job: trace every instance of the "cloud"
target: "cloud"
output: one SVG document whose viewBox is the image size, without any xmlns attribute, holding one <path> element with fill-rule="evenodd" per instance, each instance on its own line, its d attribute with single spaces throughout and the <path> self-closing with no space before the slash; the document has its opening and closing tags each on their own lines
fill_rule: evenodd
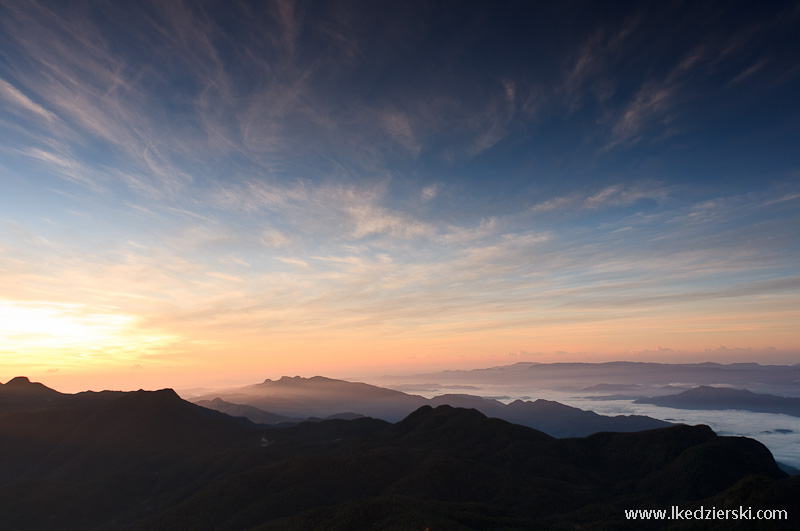
<svg viewBox="0 0 800 531">
<path fill-rule="evenodd" d="M 78 160 L 69 155 L 59 154 L 36 148 L 30 148 L 26 150 L 18 150 L 16 151 L 42 164 L 49 169 L 56 175 L 67 180 L 83 185 L 97 192 L 105 190 L 103 178 L 99 176 L 97 171 L 87 166 Z"/>
<path fill-rule="evenodd" d="M 406 213 L 388 207 L 383 204 L 388 198 L 387 184 L 379 182 L 365 185 L 347 184 L 330 185 L 299 182 L 287 186 L 256 180 L 252 180 L 238 186 L 227 186 L 212 197 L 219 207 L 232 211 L 242 209 L 272 217 L 279 217 L 295 231 L 301 233 L 333 236 L 341 240 L 357 240 L 371 236 L 380 235 L 408 239 L 431 234 L 434 229 L 427 223 L 416 219 Z M 272 246 L 285 244 L 285 239 L 271 237 Z"/>
<path fill-rule="evenodd" d="M 624 142 L 636 142 L 637 138 L 644 126 L 649 124 L 655 119 L 664 120 L 667 112 L 672 106 L 675 95 L 676 88 L 671 86 L 648 84 L 640 89 L 633 101 L 628 104 L 621 114 L 619 119 L 612 129 L 612 140 L 604 149 L 610 149 Z"/>
<path fill-rule="evenodd" d="M 52 113 L 40 105 L 33 102 L 25 95 L 5 80 L 0 79 L 0 97 L 13 104 L 39 116 L 49 121 L 54 121 L 58 118 Z"/>
<path fill-rule="evenodd" d="M 578 188 L 567 174 L 574 169 L 586 184 L 595 174 L 572 155 L 595 157 L 592 168 L 615 171 L 609 149 L 663 137 L 664 131 L 687 126 L 681 121 L 699 86 L 720 86 L 713 71 L 739 83 L 758 78 L 775 60 L 747 53 L 749 40 L 702 34 L 697 42 L 647 41 L 659 50 L 641 51 L 649 29 L 636 15 L 598 29 L 582 27 L 562 54 L 539 63 L 500 55 L 476 76 L 473 62 L 439 68 L 446 57 L 434 55 L 418 69 L 393 69 L 416 52 L 416 12 L 397 7 L 409 19 L 384 18 L 378 26 L 353 7 L 336 5 L 317 12 L 292 2 L 227 4 L 224 25 L 210 10 L 210 4 L 175 1 L 154 4 L 44 3 L 11 3 L 0 23 L 9 50 L 1 88 L 4 169 L 27 185 L 25 170 L 34 169 L 52 191 L 15 225 L 0 218 L 0 300 L 86 305 L 99 313 L 129 316 L 131 335 L 148 355 L 176 359 L 248 341 L 262 349 L 264 338 L 293 335 L 312 342 L 309 332 L 377 337 L 468 338 L 485 331 L 505 331 L 491 337 L 592 334 L 601 340 L 638 321 L 683 311 L 707 330 L 724 326 L 724 319 L 701 319 L 738 311 L 730 320 L 737 327 L 767 327 L 768 306 L 788 311 L 797 300 L 795 278 L 779 282 L 796 265 L 797 190 L 791 186 L 748 194 L 719 193 L 622 176 Z M 565 174 L 559 195 L 542 195 L 527 210 L 525 200 Z M 115 338 L 114 355 L 135 363 L 134 343 Z M 565 145 L 588 131 L 603 138 Z M 483 47 L 482 33 L 462 36 Z M 778 327 L 795 314 L 774 317 Z M 658 58 L 640 69 L 643 56 Z"/>
<path fill-rule="evenodd" d="M 686 114 L 692 112 L 692 103 L 707 98 L 708 93 L 724 95 L 725 91 L 760 71 L 770 62 L 770 58 L 755 45 L 765 33 L 775 31 L 781 33 L 782 16 L 772 18 L 767 16 L 756 20 L 747 19 L 736 31 L 718 32 L 703 32 L 694 43 L 684 43 L 684 51 L 676 57 L 672 50 L 667 54 L 657 48 L 648 48 L 651 63 L 662 61 L 668 68 L 648 68 L 650 74 L 640 80 L 638 87 L 623 105 L 606 109 L 610 122 L 610 137 L 601 150 L 606 151 L 617 147 L 635 144 L 645 138 L 662 138 L 673 135 L 678 127 L 692 127 L 691 123 L 695 116 Z M 740 71 L 731 79 L 729 73 L 732 69 Z M 748 67 L 741 69 L 742 62 L 750 63 Z M 694 21 L 687 19 L 685 23 L 691 25 Z M 714 87 L 715 91 L 709 91 L 708 87 Z"/>
<path fill-rule="evenodd" d="M 562 69 L 560 82 L 555 87 L 556 93 L 564 102 L 572 113 L 586 102 L 587 97 L 591 97 L 600 102 L 607 102 L 617 91 L 618 80 L 610 75 L 614 65 L 623 56 L 623 52 L 631 46 L 630 41 L 636 39 L 643 20 L 642 15 L 634 14 L 621 21 L 621 27 L 601 27 L 589 34 L 581 45 L 576 47 L 575 51 L 569 50 L 567 59 Z"/>
<path fill-rule="evenodd" d="M 473 128 L 477 134 L 474 138 L 468 153 L 469 158 L 474 157 L 492 148 L 509 135 L 515 115 L 516 105 L 516 83 L 509 79 L 502 79 L 500 83 L 502 90 L 500 94 L 494 93 L 486 101 L 484 109 L 469 120 Z"/>
<path fill-rule="evenodd" d="M 768 60 L 765 59 L 760 59 L 753 64 L 744 69 L 731 80 L 729 84 L 736 84 L 740 83 L 751 76 L 763 69 Z"/>
<path fill-rule="evenodd" d="M 515 101 L 516 91 L 516 85 L 513 81 L 505 78 L 502 82 L 505 90 L 505 99 L 509 106 L 509 114 L 513 114 L 513 106 Z"/>
<path fill-rule="evenodd" d="M 411 122 L 408 116 L 402 113 L 395 111 L 387 111 L 383 116 L 383 123 L 384 127 L 390 136 L 416 157 L 421 152 L 421 146 L 415 137 L 412 128 Z"/>
<path fill-rule="evenodd" d="M 492 218 L 481 219 L 477 225 L 469 227 L 457 226 L 449 226 L 437 236 L 437 240 L 443 243 L 465 245 L 485 238 L 498 233 L 501 229 L 501 224 L 497 217 L 490 217 Z"/>
<path fill-rule="evenodd" d="M 181 187 L 180 182 L 186 182 L 186 174 L 178 169 L 152 143 L 161 137 L 160 126 L 150 121 L 154 109 L 137 80 L 125 74 L 129 67 L 123 55 L 111 52 L 107 36 L 84 15 L 83 7 L 61 8 L 56 11 L 35 2 L 28 2 L 25 9 L 12 8 L 2 24 L 9 38 L 30 63 L 29 68 L 16 68 L 18 84 L 40 103 L 35 103 L 5 82 L 0 88 L 28 109 L 49 120 L 36 142 L 48 144 L 61 154 L 61 161 L 77 157 L 77 152 L 96 149 L 99 144 L 113 144 L 129 165 L 133 163 L 146 177 L 173 192 Z M 38 146 L 29 146 L 26 151 L 42 161 L 44 150 Z M 66 166 L 49 157 L 58 172 Z M 71 174 L 74 182 L 89 185 L 88 179 L 80 179 Z"/>
<path fill-rule="evenodd" d="M 439 190 L 439 186 L 435 184 L 424 187 L 421 194 L 423 201 L 429 201 L 435 198 L 438 194 Z"/>
<path fill-rule="evenodd" d="M 564 196 L 555 197 L 536 204 L 528 209 L 528 213 L 541 213 L 553 211 L 561 211 L 578 212 L 585 210 L 626 206 L 630 205 L 641 199 L 666 199 L 669 195 L 668 188 L 659 183 L 649 182 L 640 182 L 629 185 L 617 184 L 606 187 L 593 193 L 577 192 Z"/>
<path fill-rule="evenodd" d="M 269 229 L 262 232 L 261 243 L 267 247 L 274 248 L 282 247 L 288 243 L 289 239 L 281 232 L 276 230 Z"/>
</svg>

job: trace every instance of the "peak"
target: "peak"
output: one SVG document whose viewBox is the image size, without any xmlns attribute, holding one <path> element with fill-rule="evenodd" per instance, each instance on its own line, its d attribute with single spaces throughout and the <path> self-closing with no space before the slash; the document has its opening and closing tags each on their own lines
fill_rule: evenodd
<svg viewBox="0 0 800 531">
<path fill-rule="evenodd" d="M 265 384 L 288 383 L 305 381 L 307 379 L 300 376 L 293 376 L 295 377 L 287 376 L 281 376 L 279 379 L 273 380 L 269 378 L 265 379 L 261 384 L 263 385 Z"/>
<path fill-rule="evenodd" d="M 147 393 L 151 393 L 154 396 L 167 400 L 173 400 L 175 399 L 182 400 L 178 394 L 171 388 L 160 389 L 162 390 L 150 391 L 143 391 Z"/>
<path fill-rule="evenodd" d="M 292 382 L 315 381 L 335 381 L 331 379 L 323 376 L 316 375 L 318 376 L 313 376 L 308 378 L 300 376 L 296 376 L 292 377 L 286 376 L 281 377 L 279 381 Z"/>
<path fill-rule="evenodd" d="M 440 405 L 434 408 L 428 405 L 424 405 L 413 412 L 400 423 L 407 424 L 425 423 L 426 427 L 432 427 L 428 424 L 432 422 L 436 425 L 455 420 L 472 422 L 488 418 L 484 414 L 474 409 L 461 408 L 448 405 Z"/>
<path fill-rule="evenodd" d="M 28 377 L 23 376 L 19 376 L 10 380 L 2 387 L 5 392 L 42 395 L 49 394 L 62 394 L 38 382 L 31 382 Z"/>
<path fill-rule="evenodd" d="M 123 399 L 126 399 L 129 403 L 132 402 L 157 405 L 175 403 L 183 401 L 173 389 L 168 388 L 154 391 L 142 390 L 142 389 L 128 393 Z"/>
<path fill-rule="evenodd" d="M 552 438 L 545 434 L 529 428 L 512 424 L 501 419 L 491 418 L 476 410 L 442 405 L 435 408 L 426 405 L 418 409 L 403 420 L 393 425 L 390 431 L 397 437 L 414 444 L 444 448 L 450 451 L 462 451 L 471 452 L 480 447 L 486 448 L 493 445 L 498 441 L 507 441 L 519 438 L 526 440 L 548 441 Z"/>
<path fill-rule="evenodd" d="M 305 377 L 299 376 L 283 376 L 279 379 L 274 381 L 268 379 L 264 381 L 265 384 L 269 383 L 288 384 L 323 383 L 336 382 L 340 382 L 342 381 L 320 376 Z"/>
</svg>

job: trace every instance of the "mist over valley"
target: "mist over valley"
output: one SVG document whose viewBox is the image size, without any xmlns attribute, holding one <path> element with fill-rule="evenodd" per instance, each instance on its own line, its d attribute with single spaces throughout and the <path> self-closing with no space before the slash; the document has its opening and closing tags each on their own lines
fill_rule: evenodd
<svg viewBox="0 0 800 531">
<path fill-rule="evenodd" d="M 384 528 L 389 529 L 549 529 L 571 524 L 627 526 L 623 509 L 664 507 L 677 502 L 688 508 L 735 499 L 752 504 L 763 504 L 762 493 L 770 492 L 770 501 L 792 512 L 800 509 L 800 476 L 788 476 L 798 470 L 779 467 L 768 448 L 753 438 L 727 437 L 703 425 L 670 424 L 646 417 L 604 416 L 547 400 L 503 400 L 453 393 L 428 398 L 361 383 L 318 377 L 282 377 L 219 394 L 278 407 L 285 413 L 340 411 L 325 418 L 282 415 L 219 399 L 195 398 L 200 404 L 230 411 L 235 416 L 187 402 L 170 389 L 154 391 L 62 393 L 21 376 L 0 385 L 0 506 L 9 529 L 100 530 L 121 526 L 135 530 L 310 529 Z M 361 415 L 359 410 L 392 417 L 405 406 L 408 413 L 392 421 Z M 538 430 L 494 417 L 501 415 L 543 428 Z"/>
</svg>

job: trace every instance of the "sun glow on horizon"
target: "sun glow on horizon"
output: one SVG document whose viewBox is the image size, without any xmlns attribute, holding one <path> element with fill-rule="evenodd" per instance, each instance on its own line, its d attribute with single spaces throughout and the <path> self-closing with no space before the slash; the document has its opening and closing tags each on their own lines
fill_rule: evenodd
<svg viewBox="0 0 800 531">
<path fill-rule="evenodd" d="M 170 344 L 176 339 L 168 335 L 151 335 L 137 327 L 138 318 L 121 313 L 115 308 L 101 308 L 80 304 L 37 301 L 6 301 L 0 302 L 0 337 L 2 341 L 1 351 L 5 365 L 25 365 L 51 368 L 107 366 L 116 367 L 138 360 L 142 355 Z"/>
</svg>

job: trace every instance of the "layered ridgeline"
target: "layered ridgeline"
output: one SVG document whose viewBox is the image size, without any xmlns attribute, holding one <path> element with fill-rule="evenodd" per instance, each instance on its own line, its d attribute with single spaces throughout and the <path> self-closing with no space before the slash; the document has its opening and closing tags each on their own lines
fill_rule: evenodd
<svg viewBox="0 0 800 531">
<path fill-rule="evenodd" d="M 800 418 L 800 398 L 779 396 L 761 393 L 754 393 L 749 390 L 707 386 L 701 386 L 676 394 L 653 397 L 644 397 L 637 399 L 635 403 L 651 404 L 663 407 L 682 409 L 711 410 L 726 410 L 733 409 L 757 412 L 785 414 Z"/>
<path fill-rule="evenodd" d="M 445 405 L 475 409 L 487 415 L 537 429 L 555 437 L 576 437 L 604 431 L 628 432 L 669 426 L 670 423 L 644 416 L 605 416 L 547 400 L 524 401 L 519 399 L 507 405 L 499 401 L 466 394 L 447 394 L 428 399 L 420 396 L 366 384 L 315 376 L 311 378 L 285 377 L 274 381 L 268 379 L 261 383 L 216 393 L 195 399 L 195 403 L 230 414 L 241 415 L 257 423 L 277 424 L 293 418 L 323 418 L 344 413 L 349 413 L 377 418 L 393 422 L 400 420 L 419 407 Z M 277 415 L 276 420 L 270 420 L 271 415 Z"/>
<path fill-rule="evenodd" d="M 671 394 L 676 391 L 699 386 L 725 386 L 750 390 L 754 392 L 790 396 L 800 396 L 800 364 L 788 365 L 762 365 L 755 363 L 742 363 L 722 364 L 709 362 L 678 364 L 618 361 L 603 363 L 550 363 L 522 362 L 511 365 L 469 370 L 450 370 L 432 373 L 397 376 L 386 376 L 381 379 L 381 385 L 402 384 L 417 384 L 435 382 L 445 385 L 514 385 L 532 389 L 547 389 L 574 392 L 590 390 L 629 394 L 634 396 Z"/>
<path fill-rule="evenodd" d="M 372 418 L 305 422 L 282 428 L 267 428 L 186 402 L 171 390 L 66 395 L 20 379 L 0 388 L 0 511 L 3 529 L 34 530 L 313 530 L 392 529 L 407 530 L 550 529 L 641 529 L 649 526 L 625 521 L 623 509 L 694 508 L 702 506 L 772 508 L 786 509 L 790 516 L 800 514 L 800 478 L 790 478 L 779 470 L 767 448 L 748 438 L 717 436 L 706 426 L 678 426 L 633 433 L 601 433 L 584 438 L 557 439 L 539 431 L 492 418 L 472 409 L 424 405 L 395 424 Z M 650 522 L 649 528 L 669 526 L 670 521 Z M 732 522 L 720 521 L 719 529 L 736 529 Z M 741 529 L 754 529 L 751 521 Z"/>
</svg>

